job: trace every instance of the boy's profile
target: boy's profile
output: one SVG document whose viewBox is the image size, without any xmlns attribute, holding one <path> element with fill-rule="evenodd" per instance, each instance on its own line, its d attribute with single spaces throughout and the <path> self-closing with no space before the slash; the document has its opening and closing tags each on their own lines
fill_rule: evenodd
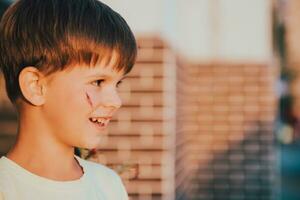
<svg viewBox="0 0 300 200">
<path fill-rule="evenodd" d="M 0 64 L 5 80 L 8 97 L 15 106 L 18 113 L 18 134 L 16 143 L 7 154 L 0 159 L 0 195 L 6 200 L 60 200 L 124 200 L 129 198 L 120 178 L 116 173 L 102 165 L 86 161 L 74 155 L 74 147 L 78 147 L 91 149 L 97 147 L 103 131 L 107 126 L 112 116 L 121 105 L 117 87 L 123 78 L 131 69 L 135 61 L 137 49 L 135 39 L 130 29 L 125 21 L 120 15 L 104 4 L 97 0 L 18 0 L 5 12 L 0 24 Z"/>
</svg>

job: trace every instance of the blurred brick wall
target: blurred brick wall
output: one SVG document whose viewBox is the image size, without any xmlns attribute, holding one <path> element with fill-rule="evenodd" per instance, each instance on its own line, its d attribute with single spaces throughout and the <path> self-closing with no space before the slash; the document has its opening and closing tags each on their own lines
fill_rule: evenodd
<svg viewBox="0 0 300 200">
<path fill-rule="evenodd" d="M 273 142 L 274 138 L 273 131 L 277 105 L 275 93 L 275 85 L 278 70 L 274 67 L 263 64 L 248 63 L 244 64 L 217 63 L 207 64 L 190 65 L 186 62 L 181 61 L 178 68 L 178 87 L 177 92 L 178 96 L 177 113 L 177 127 L 176 186 L 177 199 L 207 200 L 214 199 L 236 199 L 240 200 L 247 199 L 272 199 L 272 188 L 275 184 L 274 173 L 275 168 Z"/>
<path fill-rule="evenodd" d="M 176 199 L 181 200 L 186 200 L 190 193 L 189 189 L 189 185 L 192 179 L 193 174 L 191 172 L 192 167 L 190 146 L 196 138 L 192 136 L 195 135 L 199 132 L 197 120 L 198 108 L 197 100 L 198 96 L 197 88 L 198 88 L 196 80 L 197 80 L 197 76 L 194 72 L 192 68 L 187 66 L 186 62 L 182 60 L 178 59 L 177 64 L 177 91 L 176 126 L 176 160 L 175 158 L 176 166 L 175 182 L 176 194 Z"/>
</svg>

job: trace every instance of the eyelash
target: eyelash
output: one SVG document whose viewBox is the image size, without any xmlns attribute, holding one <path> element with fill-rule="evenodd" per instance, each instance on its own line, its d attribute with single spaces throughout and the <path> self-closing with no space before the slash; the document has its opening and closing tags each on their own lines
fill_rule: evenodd
<svg viewBox="0 0 300 200">
<path fill-rule="evenodd" d="M 104 79 L 98 79 L 100 80 L 93 81 L 92 84 L 98 87 L 100 86 L 103 81 L 104 83 Z"/>
<path fill-rule="evenodd" d="M 124 81 L 121 80 L 117 82 L 119 83 L 116 84 L 116 87 L 120 87 L 118 86 Z"/>
<path fill-rule="evenodd" d="M 102 83 L 106 80 L 102 79 L 98 79 L 100 80 L 93 81 L 92 84 L 98 87 L 102 86 L 101 85 L 101 83 Z M 122 82 L 122 80 L 120 80 L 116 85 L 117 88 Z M 97 84 L 94 84 L 95 83 Z"/>
</svg>

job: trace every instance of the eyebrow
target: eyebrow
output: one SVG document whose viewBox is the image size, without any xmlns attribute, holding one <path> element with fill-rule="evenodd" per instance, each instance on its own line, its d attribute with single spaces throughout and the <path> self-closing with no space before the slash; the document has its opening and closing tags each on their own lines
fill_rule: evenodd
<svg viewBox="0 0 300 200">
<path fill-rule="evenodd" d="M 99 77 L 104 78 L 109 78 L 109 79 L 114 77 L 109 75 L 108 75 L 104 73 L 97 73 L 99 74 L 94 74 L 87 77 L 91 78 L 95 78 Z M 123 80 L 128 77 L 127 75 L 123 75 L 120 80 Z"/>
</svg>

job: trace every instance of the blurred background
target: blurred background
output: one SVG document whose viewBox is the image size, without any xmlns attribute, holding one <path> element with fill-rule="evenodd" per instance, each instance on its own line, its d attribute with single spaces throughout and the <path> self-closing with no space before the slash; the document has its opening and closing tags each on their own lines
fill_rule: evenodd
<svg viewBox="0 0 300 200">
<path fill-rule="evenodd" d="M 123 106 L 111 122 L 109 130 L 103 136 L 102 142 L 97 150 L 91 152 L 81 151 L 83 157 L 109 166 L 120 173 L 132 200 L 292 200 L 300 199 L 300 36 L 300 0 L 105 0 L 104 2 L 120 13 L 132 28 L 137 38 L 139 47 L 138 60 L 128 79 L 121 85 L 120 92 L 123 102 Z M 14 142 L 17 129 L 17 117 L 13 108 L 7 99 L 2 75 L 0 78 L 0 156 L 5 154 Z M 0 15 L 13 0 L 0 0 Z"/>
</svg>

